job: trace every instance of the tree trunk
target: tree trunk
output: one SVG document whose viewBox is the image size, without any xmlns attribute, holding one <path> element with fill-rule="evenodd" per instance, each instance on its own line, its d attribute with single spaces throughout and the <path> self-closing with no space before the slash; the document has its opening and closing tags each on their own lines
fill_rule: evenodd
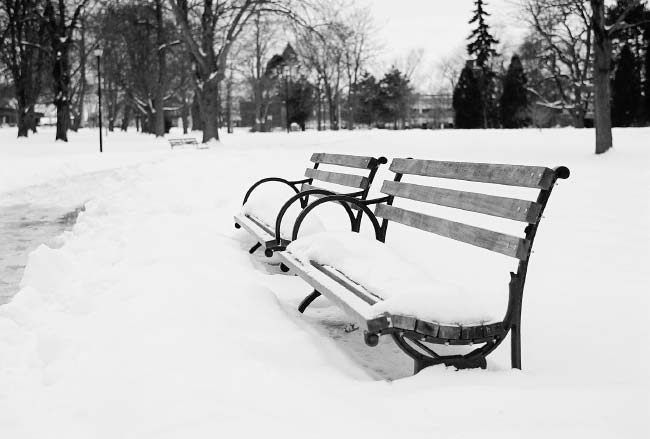
<svg viewBox="0 0 650 439">
<path fill-rule="evenodd" d="M 319 80 L 317 88 L 317 130 L 320 131 L 322 130 L 322 102 L 321 98 L 322 94 L 321 93 L 320 80 Z"/>
<path fill-rule="evenodd" d="M 202 142 L 206 143 L 213 139 L 219 140 L 218 128 L 219 114 L 218 83 L 214 80 L 205 82 L 202 89 L 197 89 L 197 94 L 201 119 L 203 134 Z"/>
<path fill-rule="evenodd" d="M 57 110 L 56 136 L 56 140 L 68 141 L 67 134 L 70 123 L 70 103 L 69 99 L 70 93 L 70 76 L 69 53 L 69 45 L 67 43 L 60 43 L 54 42 L 54 48 L 56 53 L 53 67 L 54 89 L 55 96 L 54 100 L 54 104 Z"/>
<path fill-rule="evenodd" d="M 226 94 L 226 112 L 227 130 L 228 134 L 233 133 L 232 118 L 232 78 L 229 78 L 226 85 L 227 89 Z"/>
<path fill-rule="evenodd" d="M 158 76 L 155 90 L 154 105 L 155 118 L 153 130 L 157 137 L 163 137 L 165 134 L 164 101 L 166 77 L 166 51 L 164 47 L 165 42 L 163 16 L 163 9 L 162 0 L 156 0 L 156 16 L 157 48 Z"/>
<path fill-rule="evenodd" d="M 30 114 L 29 107 L 26 96 L 27 91 L 24 86 L 23 81 L 21 81 L 16 84 L 17 110 L 17 117 L 18 133 L 18 137 L 28 137 L 29 131 L 31 127 Z"/>
<path fill-rule="evenodd" d="M 183 134 L 187 134 L 189 129 L 189 106 L 184 96 L 183 101 L 183 105 L 181 109 L 181 115 L 183 131 Z"/>
<path fill-rule="evenodd" d="M 192 121 L 192 131 L 202 131 L 202 120 L 199 102 L 198 99 L 198 93 L 195 93 L 190 110 L 191 117 Z"/>
<path fill-rule="evenodd" d="M 76 107 L 74 111 L 74 115 L 72 127 L 72 131 L 76 131 L 83 126 L 84 100 L 86 89 L 86 60 L 85 29 L 85 19 L 80 19 L 80 36 L 79 49 L 80 69 L 79 88 Z"/>
<path fill-rule="evenodd" d="M 121 126 L 121 131 L 122 131 L 126 132 L 128 129 L 130 121 L 131 109 L 129 105 L 125 103 L 123 110 L 123 114 Z"/>
<path fill-rule="evenodd" d="M 350 91 L 348 91 L 348 106 L 347 129 L 349 130 L 353 130 L 354 128 L 354 108 L 353 93 Z"/>
<path fill-rule="evenodd" d="M 591 0 L 592 14 L 592 23 L 594 35 L 594 63 L 593 67 L 594 83 L 594 123 L 596 135 L 596 145 L 595 154 L 601 154 L 612 148 L 611 98 L 610 82 L 611 60 L 611 39 L 605 27 L 605 13 L 604 0 Z"/>
</svg>

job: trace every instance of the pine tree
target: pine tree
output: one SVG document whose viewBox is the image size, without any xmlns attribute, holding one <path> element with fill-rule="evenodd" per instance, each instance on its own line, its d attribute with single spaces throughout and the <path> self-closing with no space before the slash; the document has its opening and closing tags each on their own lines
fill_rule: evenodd
<svg viewBox="0 0 650 439">
<path fill-rule="evenodd" d="M 512 58 L 506 74 L 503 80 L 503 92 L 500 99 L 500 117 L 501 123 L 504 128 L 519 128 L 527 126 L 530 122 L 528 111 L 528 94 L 526 88 L 527 79 L 519 56 L 515 54 Z"/>
<path fill-rule="evenodd" d="M 378 82 L 375 77 L 367 72 L 365 72 L 354 88 L 354 97 L 355 95 L 357 100 L 356 111 L 354 117 L 355 123 L 365 124 L 371 126 L 375 124 L 378 118 L 379 98 L 380 91 Z"/>
<path fill-rule="evenodd" d="M 484 0 L 475 0 L 475 9 L 469 24 L 476 24 L 477 27 L 473 30 L 468 38 L 469 42 L 467 46 L 467 51 L 469 55 L 475 59 L 476 66 L 480 69 L 480 73 L 477 78 L 479 87 L 481 94 L 481 105 L 480 109 L 482 116 L 482 124 L 483 128 L 487 128 L 489 119 L 488 112 L 499 113 L 495 110 L 497 103 L 492 97 L 491 91 L 494 89 L 494 83 L 495 75 L 490 66 L 489 61 L 497 54 L 493 46 L 498 44 L 498 40 L 491 35 L 489 26 L 486 21 L 486 17 L 491 15 L 485 11 L 486 4 Z"/>
<path fill-rule="evenodd" d="M 492 46 L 498 44 L 498 40 L 490 34 L 489 26 L 486 22 L 486 17 L 491 16 L 485 10 L 486 3 L 482 0 L 475 0 L 475 7 L 474 14 L 469 24 L 477 23 L 477 28 L 473 30 L 468 39 L 470 42 L 467 46 L 468 55 L 475 57 L 476 65 L 486 73 L 489 69 L 489 60 L 496 55 L 496 51 Z"/>
<path fill-rule="evenodd" d="M 384 122 L 389 123 L 393 123 L 393 127 L 397 128 L 399 121 L 404 126 L 408 117 L 409 103 L 412 94 L 412 90 L 407 77 L 394 66 L 379 82 L 380 115 Z"/>
<path fill-rule="evenodd" d="M 455 127 L 462 129 L 481 128 L 483 121 L 483 114 L 482 95 L 476 75 L 469 62 L 461 72 L 459 80 L 454 90 L 453 97 L 453 106 L 455 113 Z"/>
<path fill-rule="evenodd" d="M 631 126 L 635 121 L 639 103 L 641 89 L 640 78 L 637 70 L 635 57 L 631 50 L 630 46 L 626 44 L 621 51 L 612 86 L 612 121 L 614 126 Z"/>
</svg>

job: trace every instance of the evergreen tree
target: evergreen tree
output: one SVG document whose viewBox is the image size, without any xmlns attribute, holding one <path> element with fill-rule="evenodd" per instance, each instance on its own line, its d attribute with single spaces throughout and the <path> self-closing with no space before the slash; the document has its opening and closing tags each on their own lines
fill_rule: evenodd
<svg viewBox="0 0 650 439">
<path fill-rule="evenodd" d="M 408 78 L 397 69 L 393 67 L 379 82 L 379 114 L 383 121 L 387 123 L 392 123 L 396 129 L 400 120 L 403 127 L 408 116 L 409 104 L 412 92 Z"/>
<path fill-rule="evenodd" d="M 474 14 L 469 24 L 477 23 L 477 28 L 473 30 L 468 39 L 470 42 L 467 46 L 468 55 L 475 57 L 477 66 L 485 72 L 489 70 L 489 60 L 496 55 L 496 51 L 492 46 L 498 44 L 498 40 L 490 34 L 489 26 L 485 20 L 490 14 L 485 11 L 486 3 L 482 0 L 475 0 L 475 7 Z"/>
<path fill-rule="evenodd" d="M 354 95 L 357 100 L 356 110 L 354 116 L 354 122 L 371 126 L 377 123 L 379 107 L 379 94 L 380 92 L 378 83 L 375 77 L 366 71 L 354 87 Z"/>
<path fill-rule="evenodd" d="M 512 58 L 506 74 L 503 80 L 503 92 L 500 99 L 500 117 L 501 123 L 504 128 L 519 128 L 527 126 L 530 122 L 528 111 L 528 94 L 526 89 L 527 79 L 519 56 L 515 54 Z"/>
<path fill-rule="evenodd" d="M 482 116 L 482 127 L 486 129 L 489 125 L 490 115 L 487 113 L 493 113 L 496 119 L 498 116 L 497 102 L 493 96 L 495 75 L 490 66 L 490 60 L 497 54 L 493 46 L 498 44 L 498 40 L 491 35 L 489 26 L 486 21 L 486 17 L 491 15 L 485 11 L 486 4 L 484 0 L 475 0 L 475 8 L 469 24 L 475 24 L 476 28 L 471 33 L 468 39 L 467 51 L 469 55 L 475 59 L 475 64 L 481 70 L 477 76 L 478 86 L 481 93 L 481 105 L 480 109 Z"/>
<path fill-rule="evenodd" d="M 306 123 L 312 114 L 315 107 L 315 88 L 303 75 L 299 79 L 288 82 L 288 92 L 287 105 L 289 109 L 289 123 L 297 123 L 304 132 Z"/>
<path fill-rule="evenodd" d="M 640 93 L 641 89 L 640 78 L 637 70 L 635 57 L 631 50 L 630 46 L 626 44 L 622 49 L 612 85 L 612 121 L 614 126 L 631 126 L 635 121 L 640 98 Z"/>
<path fill-rule="evenodd" d="M 483 121 L 483 113 L 482 96 L 478 81 L 474 71 L 469 62 L 462 71 L 458 82 L 454 90 L 453 97 L 453 106 L 455 113 L 455 127 L 464 129 L 469 128 L 481 128 Z"/>
</svg>

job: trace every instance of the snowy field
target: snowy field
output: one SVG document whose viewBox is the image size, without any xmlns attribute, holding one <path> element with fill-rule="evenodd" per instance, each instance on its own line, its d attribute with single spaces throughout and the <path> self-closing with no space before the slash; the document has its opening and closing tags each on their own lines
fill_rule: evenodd
<svg viewBox="0 0 650 439">
<path fill-rule="evenodd" d="M 8 304 L 0 306 L 0 438 L 18 438 L 331 438 L 412 436 L 450 438 L 648 437 L 649 394 L 648 349 L 650 233 L 650 129 L 615 130 L 616 148 L 602 157 L 594 156 L 592 130 L 392 131 L 323 132 L 225 135 L 223 143 L 206 150 L 170 150 L 166 141 L 135 134 L 110 134 L 100 157 L 95 130 L 72 135 L 69 145 L 52 143 L 53 132 L 46 130 L 27 140 L 15 140 L 15 130 L 0 130 L 0 214 L 21 205 L 66 211 L 86 206 L 74 227 L 30 252 L 18 295 Z M 301 316 L 295 308 L 310 288 L 297 277 L 283 275 L 260 256 L 249 256 L 250 238 L 232 225 L 246 189 L 254 180 L 271 175 L 300 178 L 312 152 L 570 167 L 571 177 L 554 190 L 536 240 L 523 300 L 523 371 L 510 370 L 507 342 L 488 358 L 488 370 L 459 371 L 433 366 L 412 377 L 412 363 L 385 337 L 376 349 L 364 346 L 360 332 L 345 332 L 347 317 L 321 297 Z M 511 259 L 397 226 L 389 228 L 387 244 L 439 277 L 476 291 L 501 287 L 505 299 Z M 378 174 L 375 195 L 383 178 L 393 178 L 385 166 Z M 331 228 L 343 226 L 331 215 Z"/>
</svg>

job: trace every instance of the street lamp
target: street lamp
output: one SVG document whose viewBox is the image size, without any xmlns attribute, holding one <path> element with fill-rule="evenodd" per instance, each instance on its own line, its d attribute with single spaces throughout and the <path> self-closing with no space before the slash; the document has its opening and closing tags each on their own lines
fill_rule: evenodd
<svg viewBox="0 0 650 439">
<path fill-rule="evenodd" d="M 103 49 L 101 47 L 97 47 L 94 51 L 94 55 L 96 56 L 97 62 L 98 86 L 98 96 L 99 104 L 98 109 L 99 131 L 99 135 L 100 153 L 104 152 L 103 151 L 102 122 L 102 105 L 101 82 L 101 57 L 103 53 Z"/>
</svg>

